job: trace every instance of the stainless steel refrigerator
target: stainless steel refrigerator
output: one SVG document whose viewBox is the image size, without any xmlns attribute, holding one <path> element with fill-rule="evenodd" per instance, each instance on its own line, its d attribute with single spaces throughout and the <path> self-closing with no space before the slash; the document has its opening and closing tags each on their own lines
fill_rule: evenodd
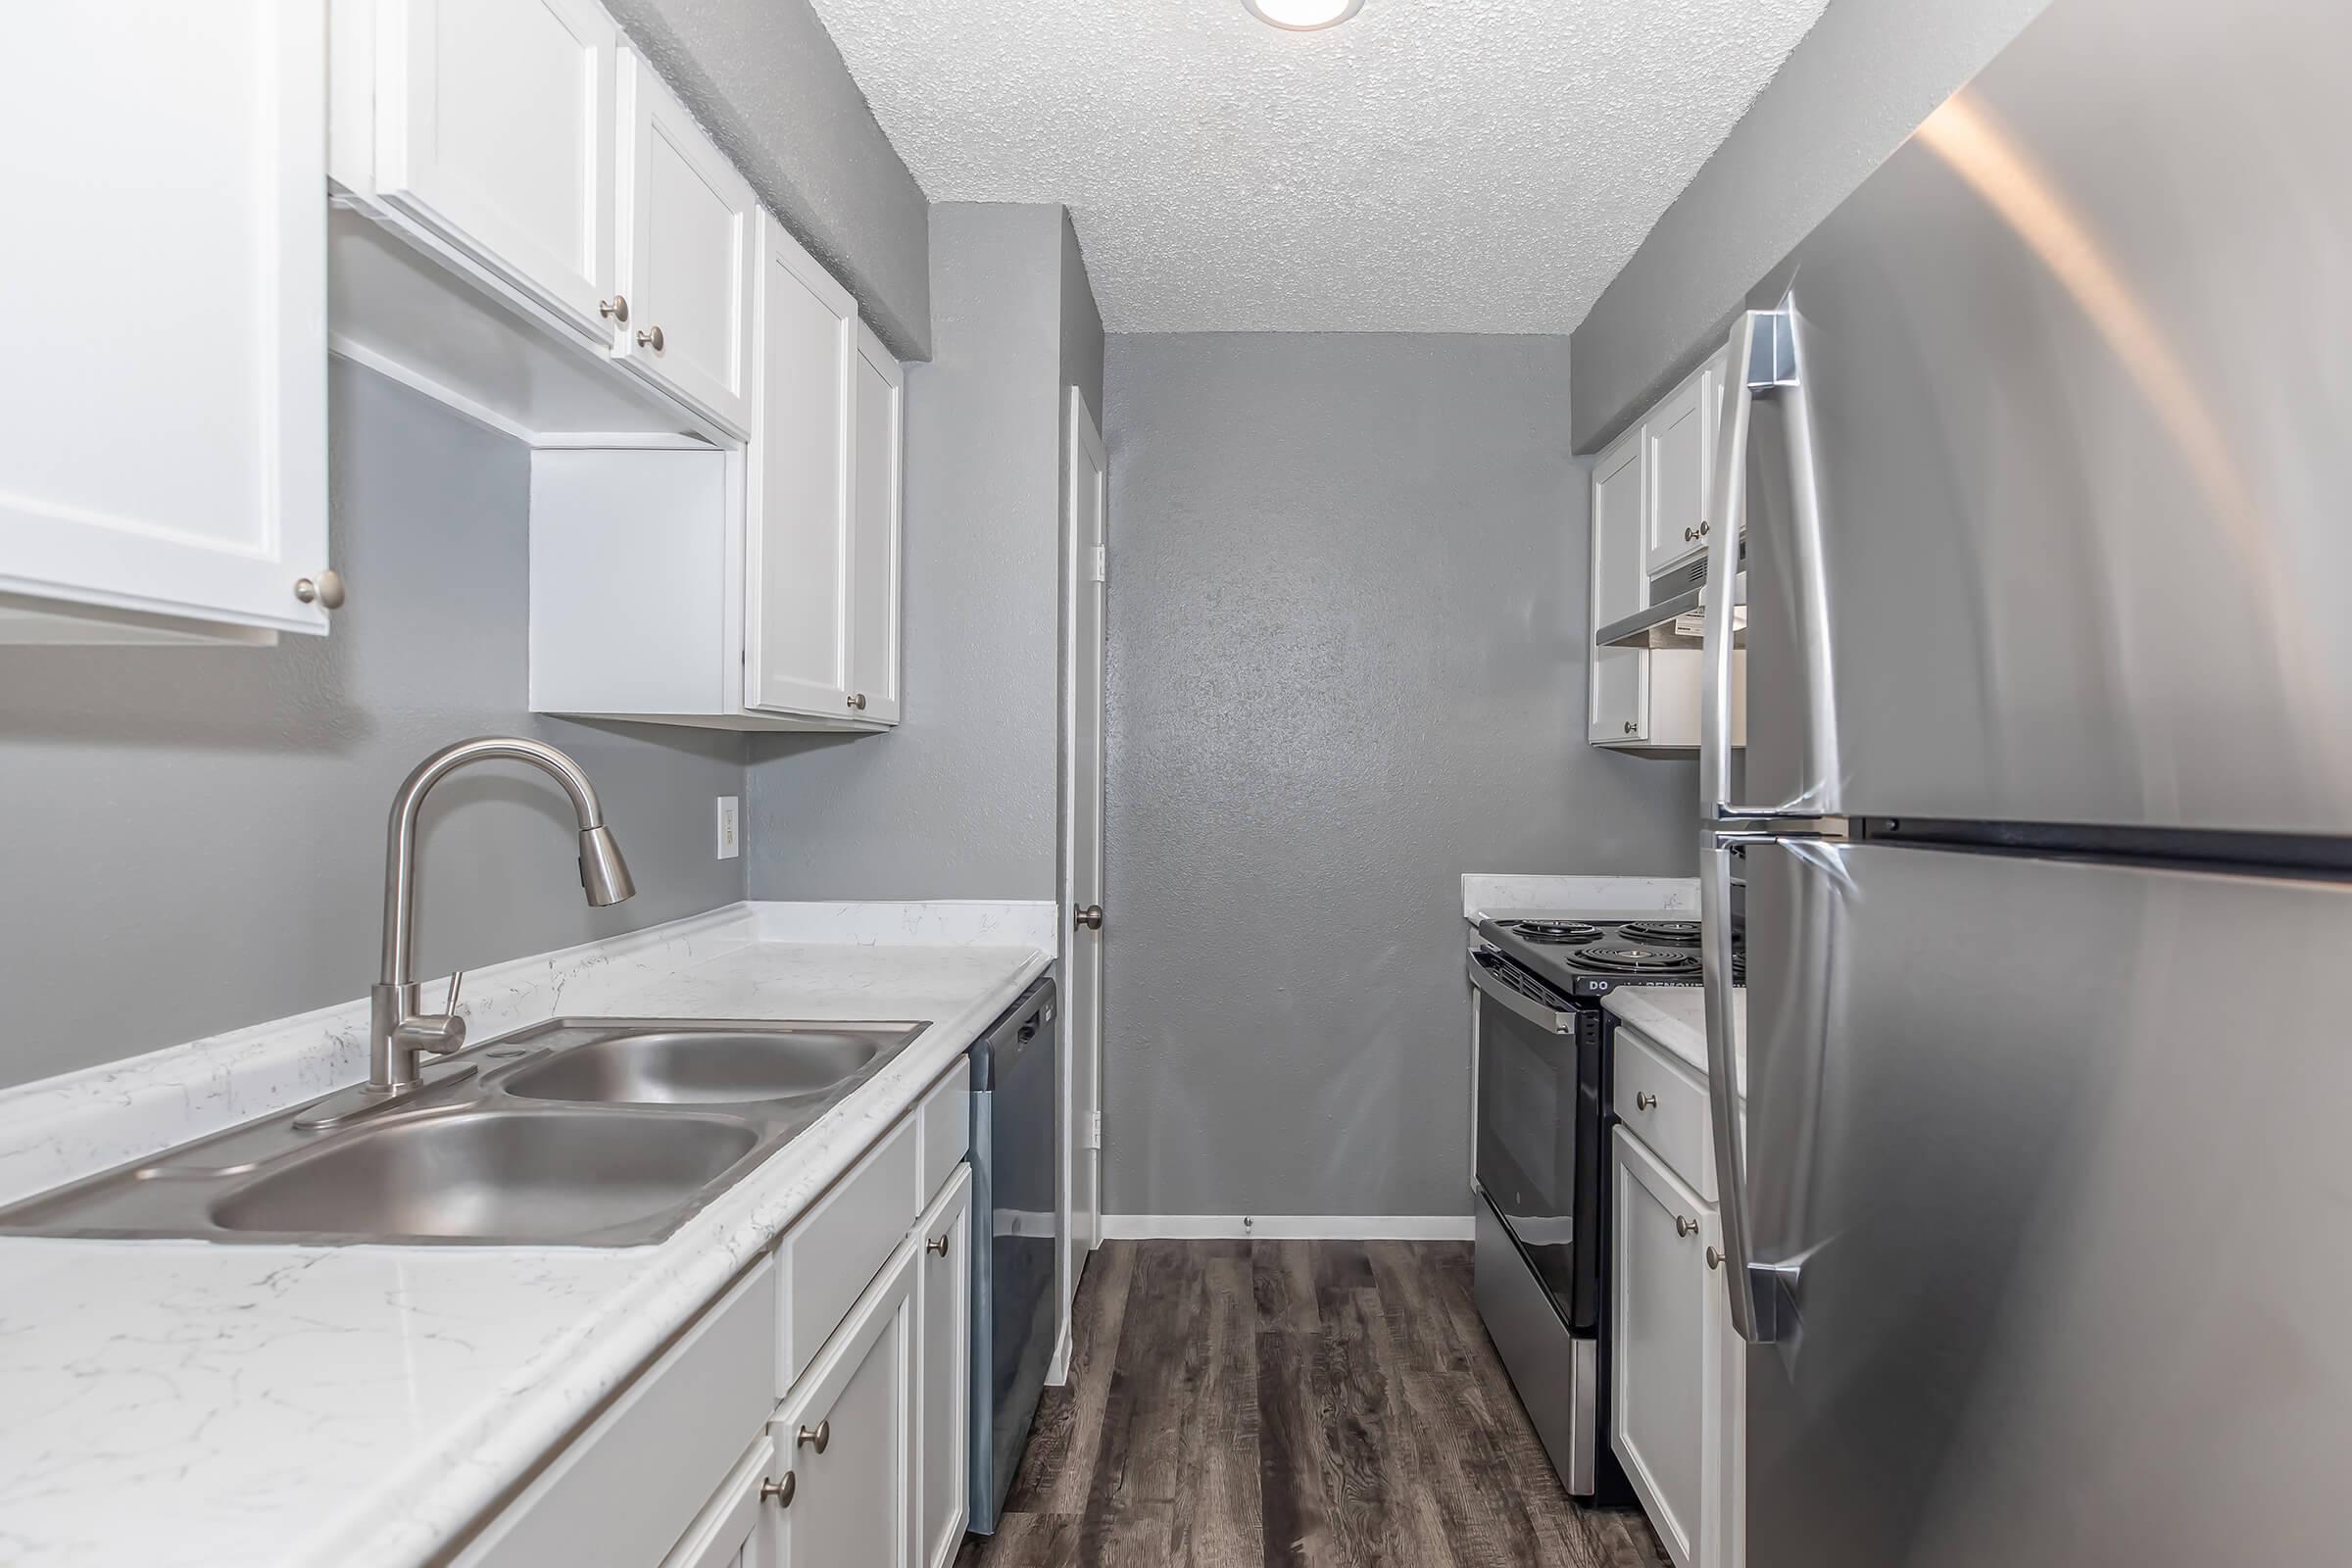
<svg viewBox="0 0 2352 1568">
<path fill-rule="evenodd" d="M 2352 8 L 2337 0 L 2057 0 L 1779 267 L 1739 324 L 1719 442 L 1706 618 L 1702 876 L 1726 1282 L 1747 1353 L 1744 1489 L 1748 1568 L 2313 1564 L 2352 1553 Z M 1744 865 L 1749 1101 L 1732 1115 L 1726 898 Z M 1742 768 L 1728 749 L 1728 652 L 1743 612 L 1749 710 Z"/>
</svg>

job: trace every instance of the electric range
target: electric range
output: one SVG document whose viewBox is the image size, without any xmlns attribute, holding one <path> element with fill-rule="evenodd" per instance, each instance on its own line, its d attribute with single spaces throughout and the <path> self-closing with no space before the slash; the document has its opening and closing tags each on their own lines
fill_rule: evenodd
<svg viewBox="0 0 2352 1568">
<path fill-rule="evenodd" d="M 1703 980 L 1698 921 L 1662 918 L 1616 920 L 1486 918 L 1479 921 L 1478 932 L 1489 943 L 1540 978 L 1573 998 L 1598 998 L 1623 985 L 1699 986 Z M 1744 933 L 1736 924 L 1733 933 L 1734 983 L 1744 984 Z"/>
</svg>

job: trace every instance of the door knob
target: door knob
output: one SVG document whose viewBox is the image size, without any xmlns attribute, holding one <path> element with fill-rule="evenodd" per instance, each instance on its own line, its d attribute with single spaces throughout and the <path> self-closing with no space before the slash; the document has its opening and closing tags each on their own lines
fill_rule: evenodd
<svg viewBox="0 0 2352 1568">
<path fill-rule="evenodd" d="M 657 353 L 662 352 L 664 348 L 664 337 L 662 329 L 658 324 L 649 328 L 639 329 L 635 335 L 635 341 L 641 346 L 647 346 Z"/>
<path fill-rule="evenodd" d="M 1099 931 L 1103 927 L 1103 909 L 1099 904 L 1073 909 L 1073 926 Z"/>
<path fill-rule="evenodd" d="M 788 1470 L 780 1480 L 762 1479 L 760 1491 L 760 1501 L 775 1501 L 781 1507 L 790 1507 L 797 1491 L 797 1474 Z"/>
<path fill-rule="evenodd" d="M 620 323 L 626 323 L 629 318 L 629 308 L 625 297 L 617 293 L 609 300 L 600 300 L 598 307 L 600 315 Z"/>
<path fill-rule="evenodd" d="M 303 604 L 318 603 L 324 610 L 331 611 L 341 608 L 346 599 L 346 584 L 340 573 L 330 568 L 321 572 L 316 580 L 306 577 L 297 579 L 293 588 L 294 596 Z"/>
<path fill-rule="evenodd" d="M 830 1441 L 830 1427 L 829 1418 L 820 1421 L 814 1429 L 803 1425 L 798 1432 L 796 1446 L 811 1446 L 819 1455 L 825 1452 Z"/>
</svg>

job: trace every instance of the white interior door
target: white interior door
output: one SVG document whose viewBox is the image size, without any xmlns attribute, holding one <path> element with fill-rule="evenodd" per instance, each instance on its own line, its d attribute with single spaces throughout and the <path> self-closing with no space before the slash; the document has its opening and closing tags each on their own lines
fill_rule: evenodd
<svg viewBox="0 0 2352 1568">
<path fill-rule="evenodd" d="M 1086 1257 L 1101 1242 L 1100 1151 L 1100 1087 L 1104 883 L 1103 866 L 1103 647 L 1106 589 L 1106 460 L 1102 437 L 1078 388 L 1066 391 L 1065 562 L 1064 762 L 1062 814 L 1064 839 L 1062 1081 L 1064 1086 L 1062 1211 L 1063 1251 L 1059 1271 L 1064 1323 Z"/>
</svg>

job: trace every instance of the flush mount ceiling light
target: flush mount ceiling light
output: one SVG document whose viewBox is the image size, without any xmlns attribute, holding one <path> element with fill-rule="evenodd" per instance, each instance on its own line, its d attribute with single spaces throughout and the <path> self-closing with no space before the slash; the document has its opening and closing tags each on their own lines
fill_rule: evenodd
<svg viewBox="0 0 2352 1568">
<path fill-rule="evenodd" d="M 1260 20 L 1276 27 L 1297 31 L 1317 30 L 1334 26 L 1349 19 L 1360 10 L 1363 0 L 1242 0 L 1246 9 Z"/>
</svg>

